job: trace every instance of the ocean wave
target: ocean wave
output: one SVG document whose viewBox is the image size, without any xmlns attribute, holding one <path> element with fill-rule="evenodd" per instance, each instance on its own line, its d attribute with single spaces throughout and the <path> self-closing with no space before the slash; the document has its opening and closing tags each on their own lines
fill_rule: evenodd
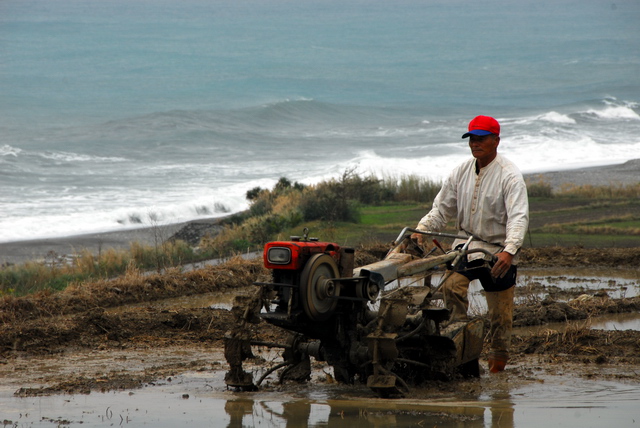
<svg viewBox="0 0 640 428">
<path fill-rule="evenodd" d="M 516 163 L 522 171 L 528 173 L 566 170 L 589 166 L 600 166 L 621 163 L 627 160 L 637 158 L 640 151 L 640 143 L 617 143 L 601 144 L 590 135 L 574 132 L 543 135 L 519 135 L 501 142 L 500 152 Z"/>
<path fill-rule="evenodd" d="M 552 111 L 539 116 L 538 117 L 539 120 L 543 120 L 549 122 L 563 124 L 576 124 L 576 120 L 567 115 L 563 114 L 553 111 Z"/>
<path fill-rule="evenodd" d="M 444 156 L 420 156 L 414 157 L 396 156 L 394 157 L 382 156 L 371 150 L 365 150 L 358 153 L 358 155 L 345 164 L 345 168 L 355 168 L 356 172 L 366 175 L 370 174 L 380 178 L 385 177 L 398 177 L 412 175 L 420 176 L 435 181 L 442 181 L 448 174 L 453 167 L 471 155 L 463 155 L 454 153 Z"/>
<path fill-rule="evenodd" d="M 0 147 L 0 156 L 5 157 L 18 157 L 18 155 L 23 151 L 19 148 L 13 147 L 9 145 L 6 144 Z"/>
<path fill-rule="evenodd" d="M 606 97 L 601 102 L 604 107 L 592 108 L 580 112 L 580 115 L 586 118 L 611 121 L 624 120 L 622 121 L 636 120 L 640 120 L 640 115 L 636 110 L 640 107 L 639 103 L 632 101 L 621 101 L 614 97 Z"/>
<path fill-rule="evenodd" d="M 171 110 L 167 111 L 151 113 L 144 115 L 108 121 L 95 130 L 102 133 L 121 134 L 127 136 L 127 139 L 137 139 L 145 135 L 156 135 L 166 132 L 172 133 L 178 131 L 208 131 L 217 129 L 220 124 L 229 124 L 225 120 L 214 112 L 201 110 Z"/>
<path fill-rule="evenodd" d="M 632 107 L 618 105 L 618 106 L 611 105 L 599 110 L 597 109 L 590 109 L 585 112 L 584 115 L 590 117 L 594 117 L 599 119 L 610 120 L 640 120 L 640 115 L 634 111 Z"/>
<path fill-rule="evenodd" d="M 598 106 L 590 107 L 586 109 L 583 107 L 568 106 L 564 108 L 564 112 L 553 110 L 540 114 L 517 117 L 510 117 L 498 118 L 499 122 L 506 128 L 510 127 L 516 127 L 531 126 L 534 131 L 537 129 L 537 124 L 541 121 L 553 124 L 564 125 L 576 125 L 579 120 L 585 120 L 594 119 L 611 121 L 620 120 L 640 120 L 640 115 L 636 110 L 640 107 L 639 103 L 631 101 L 620 101 L 612 97 L 608 97 L 598 101 Z"/>
<path fill-rule="evenodd" d="M 442 181 L 456 165 L 470 157 L 468 141 L 460 138 L 469 120 L 458 117 L 430 115 L 418 110 L 343 105 L 300 99 L 226 110 L 175 110 L 121 119 L 92 126 L 58 129 L 52 138 L 22 138 L 25 143 L 0 146 L 6 164 L 17 164 L 18 168 L 0 194 L 5 211 L 0 214 L 0 240 L 23 239 L 148 226 L 153 222 L 175 223 L 247 208 L 246 191 L 254 187 L 271 188 L 280 177 L 309 184 L 338 177 L 349 169 L 356 168 L 357 173 L 388 177 L 415 175 L 436 181 Z M 594 115 L 580 116 L 590 109 L 604 113 L 619 108 L 634 110 L 634 104 L 610 99 L 594 101 L 587 105 L 572 105 L 499 118 L 505 132 L 498 150 L 526 172 L 569 169 L 594 163 L 604 165 L 639 157 L 640 143 L 637 139 L 638 121 L 594 119 Z M 63 199 L 60 193 L 64 186 L 73 186 Z"/>
<path fill-rule="evenodd" d="M 129 133 L 133 130 L 150 133 L 162 131 L 211 131 L 234 132 L 250 130 L 269 133 L 274 129 L 280 129 L 283 125 L 296 127 L 331 126 L 338 124 L 351 124 L 355 120 L 359 122 L 370 122 L 372 116 L 381 118 L 384 114 L 381 109 L 359 106 L 345 105 L 323 102 L 305 98 L 290 100 L 285 100 L 237 109 L 223 110 L 174 110 L 109 121 L 103 125 L 104 129 L 109 129 L 116 132 Z"/>
<path fill-rule="evenodd" d="M 15 202 L 11 209 L 0 214 L 0 242 L 7 242 L 32 239 L 75 235 L 174 224 L 197 219 L 218 217 L 247 209 L 246 192 L 250 183 L 244 183 L 239 186 L 229 186 L 225 188 L 208 191 L 204 189 L 191 190 L 190 194 L 178 194 L 174 191 L 167 195 L 161 195 L 151 190 L 147 192 L 135 192 L 125 189 L 118 190 L 82 197 L 72 194 L 53 196 L 46 201 L 41 200 L 36 204 L 32 201 Z"/>
<path fill-rule="evenodd" d="M 371 126 L 386 119 L 388 112 L 380 108 L 331 103 L 308 99 L 298 99 L 277 102 L 262 105 L 258 107 L 252 107 L 236 111 L 236 115 L 246 120 L 247 125 L 257 126 L 261 129 L 273 127 L 292 127 L 296 129 L 304 128 L 312 130 L 317 129 L 359 126 Z"/>
<path fill-rule="evenodd" d="M 42 158 L 62 162 L 123 162 L 128 160 L 121 157 L 107 157 L 83 154 L 78 153 L 60 152 L 52 152 L 48 151 L 43 153 L 39 154 Z"/>
</svg>

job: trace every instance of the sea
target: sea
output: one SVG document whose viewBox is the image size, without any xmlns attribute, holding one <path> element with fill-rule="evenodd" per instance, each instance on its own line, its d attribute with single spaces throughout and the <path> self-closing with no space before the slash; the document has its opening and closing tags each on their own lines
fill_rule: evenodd
<svg viewBox="0 0 640 428">
<path fill-rule="evenodd" d="M 440 182 L 455 165 L 471 156 L 463 134 L 469 121 L 478 114 L 495 116 L 503 126 L 499 151 L 528 173 L 618 164 L 640 157 L 640 0 L 48 0 L 0 0 L 0 243 L 130 229 L 227 215 L 247 208 L 246 192 L 256 187 L 271 188 L 282 177 L 308 185 L 349 173 L 393 179 L 412 174 Z"/>
</svg>

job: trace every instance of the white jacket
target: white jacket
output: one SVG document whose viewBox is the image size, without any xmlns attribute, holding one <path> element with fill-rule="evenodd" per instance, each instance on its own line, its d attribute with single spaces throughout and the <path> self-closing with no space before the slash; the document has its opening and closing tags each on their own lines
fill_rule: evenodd
<svg viewBox="0 0 640 428">
<path fill-rule="evenodd" d="M 499 154 L 491 163 L 476 173 L 476 159 L 472 158 L 455 168 L 445 181 L 440 191 L 434 200 L 432 210 L 420 220 L 417 229 L 424 231 L 441 231 L 450 219 L 456 217 L 456 226 L 460 232 L 467 235 L 472 234 L 483 240 L 472 242 L 470 248 L 484 248 L 495 254 L 503 250 L 515 256 L 524 241 L 529 221 L 529 209 L 526 185 L 520 170 L 510 161 Z M 482 253 L 469 254 L 469 261 L 482 257 Z M 456 240 L 453 245 L 455 246 L 464 241 Z"/>
</svg>

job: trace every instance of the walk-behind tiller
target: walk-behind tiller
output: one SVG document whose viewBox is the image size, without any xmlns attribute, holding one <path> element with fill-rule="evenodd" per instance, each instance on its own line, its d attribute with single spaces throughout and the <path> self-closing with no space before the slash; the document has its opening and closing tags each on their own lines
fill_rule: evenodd
<svg viewBox="0 0 640 428">
<path fill-rule="evenodd" d="M 269 242 L 264 249 L 264 264 L 272 273 L 272 282 L 255 282 L 259 289 L 255 296 L 237 296 L 233 310 L 239 322 L 225 336 L 225 357 L 231 368 L 224 377 L 228 387 L 238 390 L 256 390 L 267 376 L 279 369 L 279 381 L 305 381 L 310 379 L 311 371 L 310 357 L 332 366 L 335 380 L 347 383 L 362 382 L 382 397 L 400 396 L 412 385 L 419 385 L 428 380 L 449 380 L 459 375 L 479 376 L 478 358 L 482 350 L 484 324 L 480 318 L 449 323 L 449 311 L 444 307 L 438 286 L 431 286 L 431 275 L 438 271 L 457 266 L 470 251 L 468 246 L 475 237 L 465 237 L 465 246 L 437 255 L 432 251 L 425 255 L 407 234 L 418 230 L 405 228 L 395 241 L 395 246 L 381 261 L 354 269 L 354 249 L 308 237 L 307 229 L 302 237 L 292 237 L 290 241 Z M 265 370 L 257 381 L 243 369 L 243 361 L 253 356 L 251 346 L 263 346 L 282 349 L 283 362 Z M 260 319 L 292 333 L 287 343 L 269 343 L 252 339 L 246 323 L 258 323 Z M 419 232 L 423 234 L 459 238 L 454 235 Z"/>
</svg>

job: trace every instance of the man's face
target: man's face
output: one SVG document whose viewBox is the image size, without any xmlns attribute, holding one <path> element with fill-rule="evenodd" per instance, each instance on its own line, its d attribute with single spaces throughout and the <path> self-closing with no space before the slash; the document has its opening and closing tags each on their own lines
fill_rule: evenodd
<svg viewBox="0 0 640 428">
<path fill-rule="evenodd" d="M 497 148 L 499 144 L 500 137 L 494 134 L 483 136 L 470 135 L 469 140 L 469 144 L 473 157 L 479 160 L 489 162 L 494 159 L 497 153 Z"/>
</svg>

